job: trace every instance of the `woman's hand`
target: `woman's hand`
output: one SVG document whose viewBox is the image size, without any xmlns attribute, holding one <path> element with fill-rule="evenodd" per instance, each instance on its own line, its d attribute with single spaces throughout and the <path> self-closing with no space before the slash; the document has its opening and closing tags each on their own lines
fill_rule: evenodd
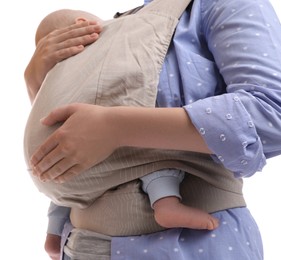
<svg viewBox="0 0 281 260">
<path fill-rule="evenodd" d="M 86 104 L 72 104 L 57 109 L 50 113 L 46 118 L 42 119 L 42 123 L 47 126 L 53 125 L 59 122 L 64 122 L 44 143 L 34 154 L 31 159 L 31 165 L 33 165 L 33 173 L 43 181 L 55 180 L 58 182 L 62 182 L 78 174 L 104 160 L 118 147 L 114 126 L 109 123 L 108 117 L 110 108 Z"/>
<path fill-rule="evenodd" d="M 70 26 L 65 28 L 56 30 L 50 33 L 39 41 L 36 45 L 36 49 L 26 69 L 24 74 L 26 83 L 31 102 L 33 101 L 47 73 L 59 62 L 63 60 L 79 53 L 83 51 L 85 46 L 90 44 L 96 41 L 102 29 L 100 24 L 95 21 L 85 21 Z"/>
</svg>

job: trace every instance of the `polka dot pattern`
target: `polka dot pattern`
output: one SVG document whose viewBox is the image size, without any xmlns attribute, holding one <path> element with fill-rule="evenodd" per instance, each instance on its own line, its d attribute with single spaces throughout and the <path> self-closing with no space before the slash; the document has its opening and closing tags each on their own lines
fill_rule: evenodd
<svg viewBox="0 0 281 260">
<path fill-rule="evenodd" d="M 207 259 L 226 260 L 249 259 L 262 260 L 263 258 L 260 235 L 256 225 L 250 215 L 248 210 L 244 208 L 240 208 L 214 214 L 220 221 L 220 227 L 214 231 L 187 230 L 183 229 L 173 229 L 145 236 L 136 236 L 133 240 L 130 238 L 117 238 L 112 240 L 112 260 L 130 259 L 139 260 L 147 259 L 186 260 L 202 260 Z M 241 223 L 237 222 L 238 214 L 243 220 Z"/>
<path fill-rule="evenodd" d="M 172 44 L 165 61 L 160 79 L 157 103 L 161 106 L 179 107 L 184 106 L 197 130 L 202 136 L 213 154 L 215 160 L 234 172 L 237 177 L 250 176 L 264 167 L 266 158 L 276 153 L 281 154 L 281 131 L 276 130 L 281 128 L 280 120 L 281 116 L 281 34 L 280 23 L 272 8 L 267 0 L 248 0 L 246 6 L 243 0 L 216 1 L 194 0 L 192 15 L 184 14 L 180 21 Z"/>
</svg>

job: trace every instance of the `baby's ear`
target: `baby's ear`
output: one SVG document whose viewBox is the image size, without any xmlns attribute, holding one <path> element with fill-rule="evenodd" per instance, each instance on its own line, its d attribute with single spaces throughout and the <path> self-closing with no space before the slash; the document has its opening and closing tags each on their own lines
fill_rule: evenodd
<svg viewBox="0 0 281 260">
<path fill-rule="evenodd" d="M 77 17 L 75 20 L 75 22 L 76 24 L 87 21 L 87 19 L 82 17 Z"/>
</svg>

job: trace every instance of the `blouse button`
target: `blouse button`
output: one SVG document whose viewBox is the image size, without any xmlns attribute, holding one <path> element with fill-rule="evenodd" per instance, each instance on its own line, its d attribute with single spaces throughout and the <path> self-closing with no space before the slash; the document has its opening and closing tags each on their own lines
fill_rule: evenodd
<svg viewBox="0 0 281 260">
<path fill-rule="evenodd" d="M 245 160 L 241 160 L 240 164 L 241 163 L 243 165 L 247 165 L 249 163 Z"/>
<path fill-rule="evenodd" d="M 231 120 L 232 119 L 232 115 L 230 114 L 226 114 L 226 118 L 227 120 Z"/>
<path fill-rule="evenodd" d="M 254 123 L 252 121 L 248 121 L 248 125 L 251 129 L 252 128 L 254 127 Z"/>
<path fill-rule="evenodd" d="M 212 112 L 211 108 L 206 108 L 206 110 L 205 110 L 207 114 L 211 114 Z"/>
<path fill-rule="evenodd" d="M 205 135 L 205 133 L 206 133 L 204 128 L 200 128 L 199 130 L 201 135 Z"/>
<path fill-rule="evenodd" d="M 243 141 L 245 142 L 242 142 L 242 145 L 245 149 L 248 145 L 248 142 L 247 141 Z"/>
</svg>

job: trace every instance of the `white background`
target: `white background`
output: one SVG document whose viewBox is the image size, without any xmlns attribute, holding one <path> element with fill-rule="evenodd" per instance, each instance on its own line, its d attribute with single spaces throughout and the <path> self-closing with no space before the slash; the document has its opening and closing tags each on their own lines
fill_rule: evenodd
<svg viewBox="0 0 281 260">
<path fill-rule="evenodd" d="M 0 109 L 1 134 L 0 139 L 0 156 L 2 180 L 0 186 L 1 209 L 0 214 L 0 234 L 1 238 L 0 247 L 0 258 L 9 260 L 24 259 L 48 260 L 43 248 L 47 220 L 46 214 L 49 201 L 35 189 L 27 173 L 22 150 L 22 142 L 25 123 L 29 112 L 30 106 L 23 78 L 23 72 L 34 50 L 34 34 L 39 21 L 49 12 L 61 8 L 74 8 L 86 10 L 92 12 L 105 19 L 109 19 L 117 11 L 123 11 L 141 4 L 143 0 L 105 0 L 101 1 L 95 0 L 88 1 L 84 0 L 50 0 L 46 1 L 22 0 L 11 0 L 0 3 L 1 17 L 0 15 L 1 33 L 0 48 L 1 52 L 0 61 L 1 68 L 0 79 L 1 96 Z M 244 190 L 248 205 L 260 227 L 264 239 L 265 260 L 281 260 L 280 240 L 281 228 L 280 222 L 281 216 L 280 207 L 281 190 L 280 185 L 281 179 L 280 170 L 281 166 L 280 157 L 268 161 L 267 165 L 263 172 L 246 181 Z M 281 5 L 280 0 L 271 0 L 277 13 L 281 18 Z"/>
</svg>

